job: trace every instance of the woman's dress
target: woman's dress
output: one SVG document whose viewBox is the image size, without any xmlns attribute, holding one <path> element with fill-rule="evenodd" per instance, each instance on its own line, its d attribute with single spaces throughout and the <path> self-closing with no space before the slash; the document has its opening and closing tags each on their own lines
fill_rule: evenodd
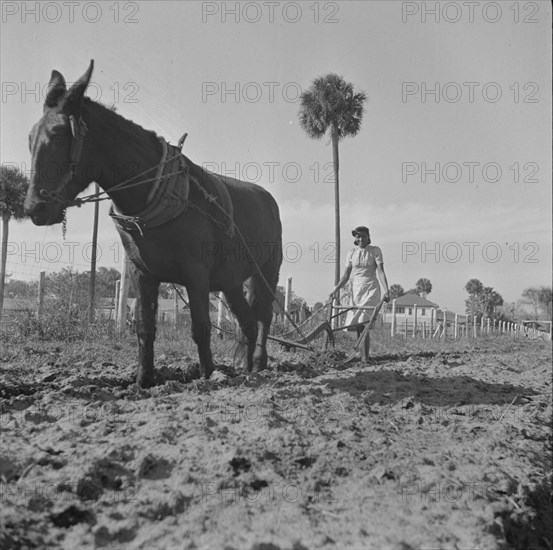
<svg viewBox="0 0 553 550">
<path fill-rule="evenodd" d="M 348 252 L 346 262 L 346 266 L 352 268 L 350 276 L 351 286 L 352 292 L 350 305 L 360 307 L 365 307 L 376 306 L 379 302 L 381 298 L 380 287 L 376 274 L 377 264 L 383 264 L 382 252 L 379 247 L 368 245 L 363 248 L 358 246 Z M 359 310 L 355 309 L 347 312 L 345 323 L 346 326 L 356 323 L 360 323 L 371 320 L 372 311 L 368 310 Z"/>
</svg>

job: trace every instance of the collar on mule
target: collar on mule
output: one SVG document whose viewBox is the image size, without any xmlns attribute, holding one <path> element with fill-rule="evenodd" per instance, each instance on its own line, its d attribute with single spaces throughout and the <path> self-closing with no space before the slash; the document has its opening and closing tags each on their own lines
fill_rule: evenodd
<svg viewBox="0 0 553 550">
<path fill-rule="evenodd" d="M 110 215 L 118 226 L 126 232 L 138 231 L 143 236 L 143 229 L 159 226 L 178 216 L 187 209 L 189 189 L 189 169 L 179 149 L 168 144 L 164 139 L 160 138 L 163 148 L 163 155 L 158 167 L 156 177 L 148 194 L 146 208 L 135 215 L 126 215 L 118 211 L 113 203 L 110 211 Z"/>
</svg>

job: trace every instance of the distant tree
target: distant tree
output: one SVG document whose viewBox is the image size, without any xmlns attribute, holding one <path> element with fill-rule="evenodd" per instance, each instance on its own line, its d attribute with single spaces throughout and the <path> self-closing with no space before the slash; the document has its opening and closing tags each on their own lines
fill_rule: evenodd
<svg viewBox="0 0 553 550">
<path fill-rule="evenodd" d="M 114 268 L 107 268 L 102 266 L 98 268 L 96 275 L 96 292 L 99 297 L 106 298 L 114 298 L 116 293 L 116 283 L 121 277 L 120 272 Z"/>
<path fill-rule="evenodd" d="M 74 271 L 72 267 L 65 267 L 59 271 L 47 274 L 45 282 L 45 296 L 56 303 L 59 309 L 71 310 L 75 309 L 86 313 L 88 309 L 89 283 L 90 272 L 80 272 Z"/>
<path fill-rule="evenodd" d="M 470 279 L 466 284 L 464 288 L 469 294 L 469 298 L 465 302 L 466 309 L 466 313 L 471 315 L 473 317 L 478 314 L 482 315 L 482 311 L 477 309 L 479 302 L 479 297 L 482 292 L 484 287 L 480 280 L 476 279 Z"/>
<path fill-rule="evenodd" d="M 542 307 L 546 315 L 546 318 L 551 321 L 553 316 L 553 290 L 551 286 L 547 287 L 541 285 L 539 295 L 539 300 Z"/>
<path fill-rule="evenodd" d="M 529 305 L 532 309 L 534 319 L 540 319 L 541 316 L 550 321 L 552 317 L 552 287 L 540 286 L 536 287 L 529 287 L 522 292 L 522 301 L 525 305 Z"/>
<path fill-rule="evenodd" d="M 424 278 L 420 278 L 416 283 L 415 287 L 417 291 L 417 294 L 421 295 L 424 291 L 426 294 L 430 294 L 432 290 L 432 284 L 429 279 Z"/>
<path fill-rule="evenodd" d="M 339 141 L 345 137 L 356 135 L 360 131 L 366 97 L 365 92 L 354 92 L 353 84 L 346 82 L 341 76 L 331 73 L 315 79 L 309 89 L 301 94 L 299 118 L 300 125 L 310 138 L 320 139 L 329 133 L 332 144 L 335 191 L 335 238 L 336 248 L 335 285 L 340 280 L 340 213 L 339 190 Z"/>
<path fill-rule="evenodd" d="M 159 297 L 163 299 L 167 299 L 174 298 L 175 292 L 173 285 L 170 283 L 162 283 L 160 284 L 159 293 Z"/>
<path fill-rule="evenodd" d="M 476 279 L 470 279 L 466 284 L 464 288 L 469 294 L 470 295 L 475 295 L 473 296 L 479 295 L 482 291 L 484 287 L 480 280 Z"/>
<path fill-rule="evenodd" d="M 469 293 L 469 297 L 465 301 L 466 313 L 473 317 L 482 318 L 480 317 L 498 318 L 499 315 L 503 315 L 504 312 L 496 310 L 505 303 L 502 297 L 493 287 L 485 286 L 479 279 L 470 279 L 465 286 L 465 290 Z"/>
<path fill-rule="evenodd" d="M 405 292 L 405 295 L 413 294 L 414 295 L 418 295 L 418 292 L 416 288 L 412 288 Z"/>
<path fill-rule="evenodd" d="M 533 315 L 534 319 L 538 319 L 540 307 L 539 306 L 539 291 L 538 287 L 530 287 L 525 289 L 522 293 L 523 302 L 532 308 Z"/>
<path fill-rule="evenodd" d="M 13 167 L 2 165 L 0 168 L 0 216 L 2 219 L 2 237 L 0 263 L 0 319 L 2 317 L 7 257 L 7 247 L 8 241 L 9 223 L 11 219 L 18 220 L 24 219 L 25 215 L 23 205 L 28 185 L 28 179 L 17 167 Z"/>
<path fill-rule="evenodd" d="M 484 287 L 478 298 L 479 298 L 479 304 L 481 312 L 487 317 L 495 318 L 495 312 L 496 308 L 503 305 L 504 301 L 501 295 L 497 292 L 491 287 Z"/>
<path fill-rule="evenodd" d="M 291 298 L 290 303 L 290 312 L 298 310 L 302 308 L 306 303 L 304 299 L 300 297 L 295 296 Z"/>
<path fill-rule="evenodd" d="M 389 291 L 390 299 L 392 300 L 402 296 L 406 293 L 405 292 L 403 288 L 400 284 L 394 284 L 390 286 Z"/>
<path fill-rule="evenodd" d="M 37 281 L 25 281 L 13 279 L 6 283 L 5 288 L 5 296 L 12 298 L 37 298 L 38 292 L 38 285 Z"/>
<path fill-rule="evenodd" d="M 501 321 L 513 321 L 517 318 L 517 314 L 514 307 L 510 304 L 502 303 L 504 304 L 495 308 L 494 318 Z"/>
</svg>

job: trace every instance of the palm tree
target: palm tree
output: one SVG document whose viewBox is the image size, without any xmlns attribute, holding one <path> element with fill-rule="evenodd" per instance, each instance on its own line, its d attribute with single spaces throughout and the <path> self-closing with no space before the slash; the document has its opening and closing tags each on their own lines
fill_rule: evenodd
<svg viewBox="0 0 553 550">
<path fill-rule="evenodd" d="M 464 288 L 468 293 L 470 297 L 470 310 L 471 318 L 474 318 L 475 310 L 475 302 L 479 296 L 480 296 L 484 289 L 484 287 L 481 281 L 477 279 L 470 279 L 466 284 Z"/>
<path fill-rule="evenodd" d="M 497 307 L 503 305 L 504 301 L 501 295 L 491 287 L 484 287 L 481 296 L 483 314 L 488 317 L 494 317 L 495 311 Z"/>
<path fill-rule="evenodd" d="M 9 166 L 2 165 L 0 168 L 0 216 L 2 219 L 2 236 L 0 270 L 0 317 L 1 319 L 3 308 L 6 266 L 7 260 L 7 250 L 9 223 L 10 219 L 22 220 L 25 216 L 23 205 L 28 185 L 28 179 L 18 168 Z"/>
<path fill-rule="evenodd" d="M 403 288 L 400 284 L 394 284 L 390 286 L 389 291 L 390 299 L 395 299 L 404 295 L 405 293 L 404 289 Z"/>
<path fill-rule="evenodd" d="M 421 295 L 423 292 L 427 294 L 431 293 L 432 289 L 432 284 L 430 280 L 426 278 L 421 278 L 416 282 L 415 289 L 416 287 L 417 294 Z"/>
<path fill-rule="evenodd" d="M 320 139 L 329 132 L 332 143 L 334 177 L 335 187 L 335 234 L 336 248 L 335 285 L 340 280 L 340 219 L 339 196 L 339 153 L 338 144 L 343 137 L 354 136 L 359 132 L 364 111 L 364 103 L 367 99 L 365 92 L 354 92 L 352 84 L 345 82 L 343 78 L 335 74 L 331 73 L 315 79 L 309 89 L 301 94 L 299 118 L 300 125 L 310 138 Z"/>
</svg>

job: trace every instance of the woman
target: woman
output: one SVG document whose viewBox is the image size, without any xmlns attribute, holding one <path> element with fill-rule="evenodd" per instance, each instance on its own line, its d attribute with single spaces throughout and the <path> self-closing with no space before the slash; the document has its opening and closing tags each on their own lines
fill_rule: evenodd
<svg viewBox="0 0 553 550">
<path fill-rule="evenodd" d="M 351 277 L 352 281 L 352 307 L 375 307 L 381 301 L 381 290 L 385 301 L 389 301 L 389 288 L 384 269 L 382 253 L 379 247 L 371 245 L 369 229 L 364 226 L 358 226 L 352 232 L 357 246 L 347 253 L 346 268 L 339 282 L 330 294 L 329 299 L 333 300 L 339 291 Z M 346 326 L 369 321 L 372 313 L 370 310 L 353 309 L 347 312 L 346 321 Z M 368 333 L 360 353 L 363 362 L 367 362 L 370 342 Z M 356 329 L 358 338 L 364 329 L 364 325 L 358 325 Z"/>
</svg>

